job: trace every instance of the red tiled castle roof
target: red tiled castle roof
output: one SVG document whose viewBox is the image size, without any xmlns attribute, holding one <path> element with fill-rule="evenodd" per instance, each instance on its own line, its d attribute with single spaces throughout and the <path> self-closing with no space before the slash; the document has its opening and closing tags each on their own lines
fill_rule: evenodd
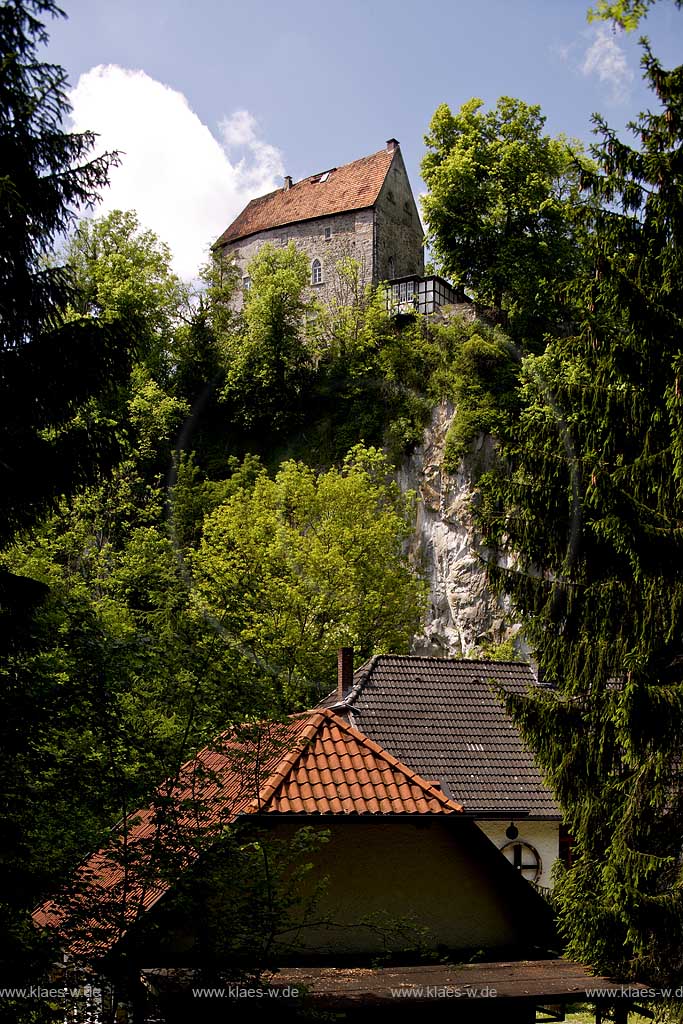
<svg viewBox="0 0 683 1024">
<path fill-rule="evenodd" d="M 215 248 L 264 230 L 339 213 L 371 207 L 375 204 L 392 162 L 396 150 L 383 149 L 376 153 L 327 172 L 320 172 L 292 185 L 252 200 L 218 239 Z"/>
<path fill-rule="evenodd" d="M 169 792 L 161 788 L 153 805 L 132 816 L 125 846 L 119 833 L 110 848 L 93 854 L 78 870 L 72 897 L 63 901 L 48 900 L 35 911 L 32 918 L 39 927 L 58 928 L 71 955 L 83 957 L 101 956 L 120 940 L 133 923 L 168 891 L 173 881 L 219 836 L 223 828 L 242 814 L 309 815 L 447 815 L 462 812 L 462 806 L 447 798 L 440 790 L 327 709 L 321 709 L 282 725 L 253 727 L 245 735 L 225 734 L 215 746 L 204 749 L 181 769 L 179 781 Z M 163 851 L 172 851 L 172 866 Z M 167 860 L 160 872 L 159 860 Z"/>
</svg>

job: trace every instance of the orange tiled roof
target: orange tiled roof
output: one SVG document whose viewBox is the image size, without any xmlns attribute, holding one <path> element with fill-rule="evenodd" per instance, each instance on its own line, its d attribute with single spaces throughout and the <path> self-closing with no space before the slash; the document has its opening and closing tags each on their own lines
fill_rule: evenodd
<svg viewBox="0 0 683 1024">
<path fill-rule="evenodd" d="M 261 792 L 261 811 L 280 814 L 448 814 L 462 811 L 462 807 L 445 796 L 436 784 L 426 781 L 378 745 L 328 710 L 324 709 L 310 718 L 306 733 L 307 742 L 281 776 L 275 772 Z"/>
<path fill-rule="evenodd" d="M 324 182 L 325 172 L 313 175 L 294 184 L 288 189 L 283 188 L 251 201 L 214 244 L 218 247 L 264 230 L 339 213 L 371 207 L 375 204 L 396 151 L 383 150 L 329 171 Z"/>
<path fill-rule="evenodd" d="M 119 832 L 109 848 L 93 854 L 78 870 L 73 896 L 61 902 L 49 900 L 34 911 L 33 919 L 37 926 L 60 929 L 70 953 L 82 957 L 103 956 L 144 912 L 150 909 L 211 842 L 218 839 L 224 826 L 243 814 L 310 815 L 375 815 L 450 814 L 462 812 L 462 806 L 447 798 L 440 790 L 327 709 L 321 709 L 281 725 L 254 726 L 241 735 L 227 734 L 183 767 L 176 787 L 158 792 L 154 804 L 132 816 L 125 844 Z"/>
</svg>

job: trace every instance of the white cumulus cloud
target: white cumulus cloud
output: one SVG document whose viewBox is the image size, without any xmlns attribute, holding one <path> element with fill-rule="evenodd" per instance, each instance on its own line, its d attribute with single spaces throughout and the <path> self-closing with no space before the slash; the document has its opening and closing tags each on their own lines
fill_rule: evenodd
<svg viewBox="0 0 683 1024">
<path fill-rule="evenodd" d="M 634 76 L 632 69 L 628 65 L 626 55 L 618 43 L 615 30 L 608 25 L 602 25 L 597 28 L 597 33 L 593 41 L 586 51 L 581 68 L 583 75 L 597 75 L 600 81 L 609 87 L 612 101 L 617 102 L 625 99 Z"/>
<path fill-rule="evenodd" d="M 111 185 L 104 192 L 97 214 L 117 209 L 135 209 L 143 226 L 152 229 L 172 248 L 175 271 L 187 280 L 195 276 L 200 264 L 206 260 L 209 247 L 252 197 L 275 189 L 281 184 L 283 165 L 280 151 L 260 138 L 256 119 L 244 109 L 225 118 L 219 126 L 220 141 L 192 110 L 183 94 L 139 71 L 112 65 L 101 65 L 82 75 L 70 95 L 74 131 L 92 130 L 99 134 L 97 151 L 119 150 L 122 164 L 110 171 Z"/>
</svg>

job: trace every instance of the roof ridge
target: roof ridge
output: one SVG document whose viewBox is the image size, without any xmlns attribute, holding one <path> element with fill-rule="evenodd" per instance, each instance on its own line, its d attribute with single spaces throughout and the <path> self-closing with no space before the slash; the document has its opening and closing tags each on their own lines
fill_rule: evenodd
<svg viewBox="0 0 683 1024">
<path fill-rule="evenodd" d="M 293 181 L 291 188 L 295 188 L 299 185 L 310 182 L 326 173 L 330 174 L 337 171 L 342 171 L 351 166 L 376 157 L 383 153 L 389 153 L 385 146 L 374 152 L 347 162 L 341 165 L 333 165 L 322 170 L 313 173 L 297 181 Z M 283 191 L 282 187 L 275 191 Z"/>
<path fill-rule="evenodd" d="M 341 730 L 350 733 L 352 737 L 384 760 L 393 768 L 397 768 L 426 793 L 435 798 L 443 805 L 454 809 L 458 812 L 463 812 L 463 806 L 456 801 L 450 799 L 439 789 L 389 752 L 376 742 L 356 728 L 350 725 L 330 709 L 326 708 L 320 710 L 327 719 L 331 719 Z"/>
<path fill-rule="evenodd" d="M 512 666 L 524 668 L 531 668 L 530 663 L 512 660 L 506 661 L 488 658 L 475 658 L 441 657 L 428 655 L 398 654 L 376 654 L 355 672 L 360 672 L 372 663 L 382 659 L 394 659 L 408 661 L 426 661 L 438 664 L 482 664 L 508 666 Z"/>
<path fill-rule="evenodd" d="M 293 747 L 288 747 L 280 760 L 256 795 L 244 809 L 243 813 L 254 813 L 265 810 L 266 804 L 273 798 L 314 738 L 320 727 L 324 717 L 321 711 L 313 711 L 310 715 L 310 720 L 304 726 L 294 742 Z M 291 716 L 295 718 L 304 716 Z"/>
<path fill-rule="evenodd" d="M 354 671 L 353 675 L 354 683 L 350 690 L 340 703 L 342 703 L 347 706 L 352 706 L 359 697 L 364 686 L 372 673 L 377 662 L 382 655 L 373 655 L 362 665 Z"/>
</svg>

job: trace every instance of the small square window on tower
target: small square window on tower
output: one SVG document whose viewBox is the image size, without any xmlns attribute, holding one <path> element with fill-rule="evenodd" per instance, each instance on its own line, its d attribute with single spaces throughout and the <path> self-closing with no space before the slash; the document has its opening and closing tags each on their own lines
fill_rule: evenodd
<svg viewBox="0 0 683 1024">
<path fill-rule="evenodd" d="M 325 240 L 330 240 L 332 235 L 332 231 L 331 227 L 325 227 L 324 232 L 324 236 Z"/>
</svg>

